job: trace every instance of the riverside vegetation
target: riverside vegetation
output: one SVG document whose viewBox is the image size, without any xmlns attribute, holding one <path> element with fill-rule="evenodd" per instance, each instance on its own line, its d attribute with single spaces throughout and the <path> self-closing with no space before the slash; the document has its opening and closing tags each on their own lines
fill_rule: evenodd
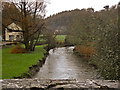
<svg viewBox="0 0 120 90">
<path fill-rule="evenodd" d="M 88 61 L 88 63 L 95 65 L 98 69 L 105 79 L 117 79 L 117 81 L 120 77 L 120 62 L 118 57 L 119 53 L 119 45 L 118 41 L 120 28 L 119 27 L 119 18 L 120 12 L 119 5 L 115 5 L 111 7 L 107 6 L 105 6 L 103 10 L 98 11 L 94 11 L 94 8 L 82 9 L 81 10 L 77 9 L 74 10 L 61 12 L 55 15 L 51 16 L 46 19 L 46 22 L 49 27 L 50 30 L 61 30 L 62 35 L 63 33 L 67 35 L 65 40 L 68 45 L 75 45 L 75 52 L 77 52 L 80 56 L 84 56 L 87 57 Z"/>
<path fill-rule="evenodd" d="M 105 79 L 119 79 L 119 67 L 120 69 L 118 62 L 119 64 L 119 60 L 118 56 L 119 52 L 118 39 L 118 19 L 117 21 L 118 16 L 117 15 L 118 9 L 114 7 L 104 9 L 104 10 L 98 12 L 94 12 L 89 10 L 80 10 L 76 11 L 77 13 L 73 18 L 72 23 L 73 24 L 69 23 L 68 27 L 70 34 L 68 37 L 68 42 L 73 44 L 77 45 L 75 49 L 76 49 L 77 52 L 81 52 L 78 54 L 88 56 L 90 57 L 88 61 L 90 64 L 94 64 L 98 68 L 100 73 L 102 74 Z M 88 44 L 88 43 L 92 43 L 93 44 Z M 76 28 L 73 28 L 74 27 Z"/>
</svg>

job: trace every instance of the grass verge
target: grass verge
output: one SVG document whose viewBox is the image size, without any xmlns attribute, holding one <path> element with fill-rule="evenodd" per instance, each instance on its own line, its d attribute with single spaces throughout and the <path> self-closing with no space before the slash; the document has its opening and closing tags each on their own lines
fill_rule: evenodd
<svg viewBox="0 0 120 90">
<path fill-rule="evenodd" d="M 56 37 L 56 41 L 59 42 L 65 42 L 66 35 L 57 35 Z"/>
<path fill-rule="evenodd" d="M 41 46 L 36 46 L 36 50 L 34 52 L 30 53 L 15 54 L 11 54 L 8 52 L 12 49 L 10 48 L 6 48 L 2 49 L 2 79 L 10 79 L 14 77 L 17 77 L 28 71 L 30 66 L 37 64 L 38 60 L 42 60 L 43 56 L 44 58 L 44 53 L 46 53 L 46 50 L 43 48 L 47 45 L 39 45 Z"/>
</svg>

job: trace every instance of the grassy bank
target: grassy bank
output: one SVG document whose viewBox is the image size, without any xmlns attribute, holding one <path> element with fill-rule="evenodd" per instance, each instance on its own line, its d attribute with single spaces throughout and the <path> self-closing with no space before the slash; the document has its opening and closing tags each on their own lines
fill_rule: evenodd
<svg viewBox="0 0 120 90">
<path fill-rule="evenodd" d="M 59 43 L 64 43 L 65 41 L 66 35 L 57 35 L 56 37 L 56 41 Z"/>
<path fill-rule="evenodd" d="M 15 54 L 11 54 L 8 52 L 12 49 L 10 48 L 6 48 L 2 49 L 2 78 L 5 79 L 10 79 L 14 77 L 17 77 L 24 73 L 28 71 L 30 66 L 37 64 L 38 60 L 42 60 L 43 56 L 44 58 L 44 53 L 46 53 L 46 50 L 44 49 L 45 45 L 39 45 L 41 46 L 36 46 L 36 50 L 35 51 L 31 53 Z"/>
</svg>

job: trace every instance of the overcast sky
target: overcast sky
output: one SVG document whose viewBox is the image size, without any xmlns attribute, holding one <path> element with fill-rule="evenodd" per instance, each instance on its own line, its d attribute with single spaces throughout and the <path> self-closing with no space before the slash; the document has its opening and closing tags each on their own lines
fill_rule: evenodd
<svg viewBox="0 0 120 90">
<path fill-rule="evenodd" d="M 94 8 L 95 12 L 96 11 L 103 9 L 104 6 L 107 5 L 111 6 L 117 4 L 118 4 L 118 3 L 120 0 L 46 0 L 50 2 L 47 4 L 47 6 L 46 10 L 47 10 L 46 16 L 52 15 L 62 11 L 68 10 L 72 10 L 78 8 L 79 9 L 86 8 L 90 8 L 90 7 Z"/>
</svg>

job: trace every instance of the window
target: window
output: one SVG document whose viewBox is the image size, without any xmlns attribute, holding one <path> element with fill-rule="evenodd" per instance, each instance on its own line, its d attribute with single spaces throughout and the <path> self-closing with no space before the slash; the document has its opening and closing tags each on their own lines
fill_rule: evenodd
<svg viewBox="0 0 120 90">
<path fill-rule="evenodd" d="M 10 41 L 14 40 L 14 35 L 9 35 L 9 39 Z"/>
</svg>

